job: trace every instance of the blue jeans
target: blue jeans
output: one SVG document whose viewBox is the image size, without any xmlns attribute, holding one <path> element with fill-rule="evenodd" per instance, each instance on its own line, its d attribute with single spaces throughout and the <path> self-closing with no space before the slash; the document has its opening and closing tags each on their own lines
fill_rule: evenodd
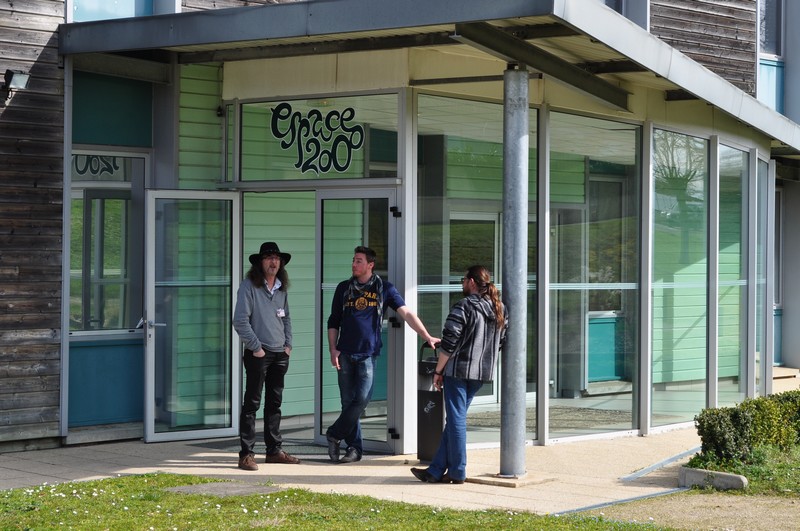
<svg viewBox="0 0 800 531">
<path fill-rule="evenodd" d="M 446 416 L 446 421 L 440 444 L 428 468 L 428 472 L 437 479 L 441 478 L 447 471 L 453 480 L 466 480 L 466 419 L 467 411 L 475 395 L 482 386 L 483 382 L 476 380 L 466 380 L 445 376 L 443 388 Z"/>
<path fill-rule="evenodd" d="M 363 452 L 363 448 L 360 419 L 371 399 L 373 391 L 373 379 L 376 362 L 376 356 L 362 357 L 355 358 L 342 352 L 339 357 L 340 368 L 338 372 L 338 380 L 342 409 L 340 416 L 328 429 L 326 435 L 338 440 L 344 440 L 349 448 L 354 448 L 360 457 Z"/>
</svg>

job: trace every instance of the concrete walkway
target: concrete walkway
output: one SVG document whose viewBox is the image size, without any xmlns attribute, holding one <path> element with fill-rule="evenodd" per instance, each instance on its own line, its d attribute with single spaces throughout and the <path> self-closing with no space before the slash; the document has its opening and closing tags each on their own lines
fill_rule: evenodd
<svg viewBox="0 0 800 531">
<path fill-rule="evenodd" d="M 229 488 L 212 490 L 217 494 L 246 492 L 268 482 L 281 487 L 297 487 L 319 492 L 357 494 L 404 502 L 442 507 L 470 509 L 503 509 L 549 514 L 561 514 L 675 491 L 678 487 L 678 469 L 700 448 L 700 440 L 693 426 L 643 437 L 636 436 L 568 442 L 545 446 L 531 446 L 526 449 L 527 474 L 518 480 L 499 480 L 495 476 L 499 471 L 499 449 L 475 449 L 468 452 L 468 481 L 461 485 L 421 483 L 410 474 L 409 467 L 420 466 L 415 456 L 367 456 L 356 464 L 333 464 L 328 460 L 326 448 L 308 445 L 308 441 L 284 440 L 284 448 L 304 461 L 298 465 L 264 464 L 261 454 L 257 473 L 237 469 L 238 438 L 146 444 L 139 440 L 0 454 L 0 490 L 152 472 L 166 472 L 214 477 L 230 481 Z"/>
</svg>

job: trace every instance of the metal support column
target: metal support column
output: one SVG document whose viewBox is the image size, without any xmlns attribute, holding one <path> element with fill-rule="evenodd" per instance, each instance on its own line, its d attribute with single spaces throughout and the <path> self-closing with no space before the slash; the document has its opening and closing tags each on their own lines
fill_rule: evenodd
<svg viewBox="0 0 800 531">
<path fill-rule="evenodd" d="M 504 146 L 503 235 L 502 258 L 503 268 L 502 297 L 509 314 L 509 325 L 501 361 L 502 374 L 501 391 L 500 477 L 519 477 L 525 475 L 526 389 L 527 264 L 528 236 L 529 120 L 528 71 L 516 65 L 510 65 L 504 73 Z"/>
</svg>

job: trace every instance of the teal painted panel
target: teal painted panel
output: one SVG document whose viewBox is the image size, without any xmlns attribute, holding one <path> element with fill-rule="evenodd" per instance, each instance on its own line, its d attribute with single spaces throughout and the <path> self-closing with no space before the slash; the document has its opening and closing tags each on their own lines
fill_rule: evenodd
<svg viewBox="0 0 800 531">
<path fill-rule="evenodd" d="M 75 427 L 128 422 L 141 422 L 143 418 L 144 368 L 144 347 L 142 338 L 134 340 L 113 340 L 76 342 L 70 344 L 69 383 L 69 427 Z"/>
<path fill-rule="evenodd" d="M 73 84 L 73 142 L 77 144 L 91 144 L 142 147 L 152 147 L 152 88 L 149 83 L 127 79 L 76 71 Z"/>
<path fill-rule="evenodd" d="M 621 380 L 624 375 L 624 350 L 622 328 L 625 322 L 619 317 L 590 317 L 588 331 L 588 378 L 590 382 Z"/>
<path fill-rule="evenodd" d="M 370 143 L 369 147 L 370 159 L 372 162 L 397 163 L 397 133 L 394 131 L 390 131 L 372 128 L 370 130 Z"/>
</svg>

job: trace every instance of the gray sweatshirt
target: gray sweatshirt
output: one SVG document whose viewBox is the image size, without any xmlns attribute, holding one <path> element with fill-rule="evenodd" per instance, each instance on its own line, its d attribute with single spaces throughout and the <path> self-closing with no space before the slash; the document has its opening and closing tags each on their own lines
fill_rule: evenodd
<svg viewBox="0 0 800 531">
<path fill-rule="evenodd" d="M 445 375 L 461 379 L 477 380 L 485 382 L 492 381 L 499 351 L 504 341 L 506 328 L 498 329 L 493 305 L 489 299 L 473 294 L 462 299 L 453 306 L 446 320 L 442 333 L 442 340 L 439 346 L 450 357 L 444 369 Z M 504 320 L 507 324 L 507 310 L 503 305 Z"/>
<path fill-rule="evenodd" d="M 279 289 L 269 293 L 265 285 L 256 288 L 249 279 L 245 278 L 240 285 L 237 295 L 237 300 L 233 318 L 233 325 L 246 349 L 257 351 L 262 347 L 266 350 L 273 352 L 282 352 L 285 346 L 292 346 L 292 331 L 287 291 Z"/>
</svg>

